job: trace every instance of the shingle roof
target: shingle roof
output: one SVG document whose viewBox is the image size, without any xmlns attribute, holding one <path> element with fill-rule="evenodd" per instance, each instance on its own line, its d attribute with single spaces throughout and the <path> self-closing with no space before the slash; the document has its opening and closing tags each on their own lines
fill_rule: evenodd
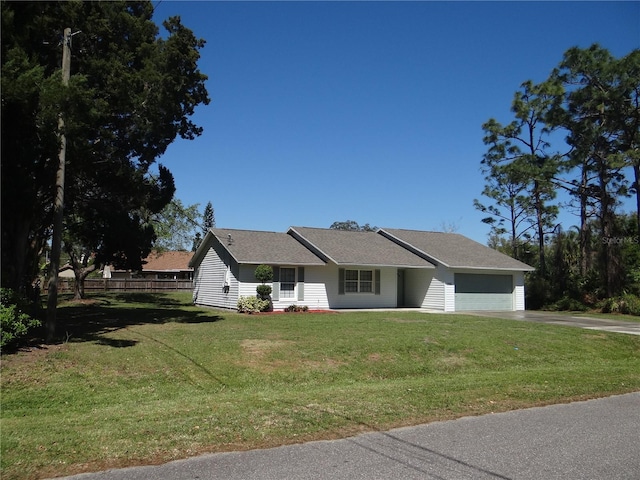
<svg viewBox="0 0 640 480">
<path fill-rule="evenodd" d="M 211 232 L 228 251 L 238 263 L 253 264 L 308 265 L 324 265 L 324 262 L 292 237 L 286 233 L 258 231 L 213 228 Z"/>
<path fill-rule="evenodd" d="M 535 268 L 470 239 L 459 234 L 453 233 L 432 232 L 385 228 L 380 230 L 381 234 L 411 247 L 432 259 L 448 267 L 459 268 L 510 270 L 531 271 Z"/>
<path fill-rule="evenodd" d="M 392 266 L 407 267 L 435 268 L 433 264 L 415 254 L 374 232 L 365 232 L 303 227 L 291 227 L 288 233 L 299 239 L 308 246 L 318 252 L 327 259 L 339 265 Z"/>
<path fill-rule="evenodd" d="M 165 252 L 153 252 L 143 260 L 142 271 L 179 271 L 192 270 L 192 268 L 188 266 L 194 252 L 178 251 L 167 251 Z"/>
</svg>

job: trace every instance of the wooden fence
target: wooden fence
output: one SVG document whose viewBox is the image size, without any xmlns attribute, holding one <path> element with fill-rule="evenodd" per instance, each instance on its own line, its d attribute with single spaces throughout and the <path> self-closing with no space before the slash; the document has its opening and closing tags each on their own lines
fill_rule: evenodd
<svg viewBox="0 0 640 480">
<path fill-rule="evenodd" d="M 138 278 L 136 279 L 86 279 L 84 283 L 85 293 L 96 292 L 104 292 L 108 291 L 115 292 L 152 292 L 175 291 L 192 291 L 193 287 L 193 281 L 182 279 L 150 279 Z M 58 291 L 61 293 L 74 291 L 74 279 L 64 279 L 60 278 L 58 281 Z"/>
</svg>

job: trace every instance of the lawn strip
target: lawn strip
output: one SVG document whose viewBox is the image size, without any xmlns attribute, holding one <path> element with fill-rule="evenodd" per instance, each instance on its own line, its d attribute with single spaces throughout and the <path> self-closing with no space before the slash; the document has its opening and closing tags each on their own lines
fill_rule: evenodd
<svg viewBox="0 0 640 480">
<path fill-rule="evenodd" d="M 359 312 L 335 314 L 288 314 L 265 316 L 241 315 L 188 306 L 184 295 L 104 296 L 85 306 L 69 304 L 59 310 L 73 335 L 68 343 L 38 351 L 5 356 L 2 361 L 2 459 L 3 479 L 41 478 L 118 466 L 164 462 L 205 452 L 255 448 L 343 436 L 394 427 L 640 390 L 640 337 L 477 317 L 406 312 Z"/>
</svg>

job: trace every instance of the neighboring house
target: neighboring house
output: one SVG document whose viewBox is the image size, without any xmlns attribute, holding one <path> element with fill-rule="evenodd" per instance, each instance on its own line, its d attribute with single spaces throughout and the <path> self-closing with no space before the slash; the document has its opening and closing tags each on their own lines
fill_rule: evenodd
<svg viewBox="0 0 640 480">
<path fill-rule="evenodd" d="M 153 252 L 142 261 L 142 271 L 134 272 L 127 270 L 116 270 L 110 267 L 110 274 L 112 279 L 134 278 L 159 279 L 166 279 L 189 280 L 193 279 L 193 268 L 189 267 L 189 262 L 193 256 L 193 252 L 179 251 L 167 251 L 163 252 Z"/>
<path fill-rule="evenodd" d="M 409 307 L 445 311 L 478 310 L 524 310 L 524 271 L 533 271 L 532 267 L 458 234 L 391 229 L 381 229 L 376 232 L 361 232 L 291 226 L 287 233 L 221 229 L 210 229 L 188 265 L 194 268 L 194 288 L 193 299 L 195 304 L 234 309 L 240 296 L 254 296 L 259 283 L 254 276 L 255 268 L 261 264 L 271 265 L 274 270 L 272 298 L 275 310 L 283 309 L 293 304 L 307 306 L 312 309 L 381 308 Z"/>
<path fill-rule="evenodd" d="M 58 277 L 60 278 L 71 279 L 75 279 L 75 273 L 72 266 L 68 263 L 59 268 Z"/>
</svg>

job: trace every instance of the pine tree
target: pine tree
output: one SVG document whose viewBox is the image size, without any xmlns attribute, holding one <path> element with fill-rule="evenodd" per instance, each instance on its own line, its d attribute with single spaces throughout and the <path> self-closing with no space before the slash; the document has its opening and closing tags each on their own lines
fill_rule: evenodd
<svg viewBox="0 0 640 480">
<path fill-rule="evenodd" d="M 203 215 L 203 238 L 210 229 L 215 227 L 215 221 L 214 210 L 211 202 L 208 202 L 205 208 Z"/>
</svg>

